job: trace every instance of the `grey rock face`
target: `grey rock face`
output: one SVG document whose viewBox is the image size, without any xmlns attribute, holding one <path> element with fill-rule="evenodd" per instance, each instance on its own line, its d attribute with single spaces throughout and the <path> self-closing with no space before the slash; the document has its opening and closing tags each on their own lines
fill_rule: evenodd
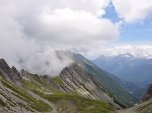
<svg viewBox="0 0 152 113">
<path fill-rule="evenodd" d="M 16 93 L 6 87 L 0 82 L 0 97 L 1 103 L 2 101 L 5 105 L 4 107 L 0 106 L 0 113 L 31 113 L 36 112 L 36 111 L 29 107 L 28 103 L 25 101 L 19 98 L 18 97 Z"/>
<path fill-rule="evenodd" d="M 103 100 L 114 105 L 118 107 L 118 105 L 116 105 L 113 101 L 113 99 L 106 94 L 100 84 L 99 84 L 95 81 L 91 75 L 89 75 L 76 64 L 72 64 L 71 66 L 64 68 L 62 72 L 60 73 L 60 77 L 67 88 L 69 88 L 69 91 L 75 92 L 79 94 L 88 98 Z"/>
<path fill-rule="evenodd" d="M 19 85 L 19 83 L 21 79 L 20 72 L 19 74 L 18 70 L 13 66 L 11 69 L 4 59 L 0 59 L 0 71 L 4 76 L 3 77 L 7 80 L 17 85 Z"/>
</svg>

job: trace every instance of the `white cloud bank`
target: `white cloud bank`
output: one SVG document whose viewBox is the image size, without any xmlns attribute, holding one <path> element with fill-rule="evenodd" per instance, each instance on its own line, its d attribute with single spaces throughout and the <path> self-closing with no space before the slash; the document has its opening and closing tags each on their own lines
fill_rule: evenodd
<svg viewBox="0 0 152 113">
<path fill-rule="evenodd" d="M 103 18 L 103 16 L 106 12 L 105 13 L 105 9 L 111 1 L 109 0 L 0 0 L 0 57 L 5 58 L 9 63 L 9 64 L 17 66 L 17 68 L 23 68 L 29 71 L 34 73 L 53 74 L 60 71 L 64 67 L 73 62 L 65 56 L 65 61 L 60 61 L 56 56 L 54 50 L 91 50 L 95 51 L 99 51 L 102 46 L 103 42 L 108 42 L 117 38 L 119 33 L 118 26 L 111 22 L 109 19 Z M 127 22 L 133 22 L 137 20 L 141 20 L 145 18 L 150 14 L 152 2 L 149 0 L 140 0 L 140 2 L 137 0 L 113 0 L 114 7 L 115 7 L 117 12 L 122 19 Z M 132 51 L 134 53 L 134 49 L 123 49 L 123 50 L 115 48 L 113 51 Z M 147 48 L 142 50 L 146 52 L 151 50 Z"/>
<path fill-rule="evenodd" d="M 116 56 L 120 55 L 127 54 L 131 55 L 137 58 L 141 58 L 152 59 L 152 45 L 121 45 L 123 46 L 118 46 L 106 49 L 100 51 L 102 55 L 109 56 Z"/>
<path fill-rule="evenodd" d="M 56 56 L 54 50 L 59 49 L 67 50 L 88 48 L 94 48 L 98 45 L 102 45 L 102 42 L 109 40 L 114 39 L 118 36 L 117 26 L 109 20 L 102 17 L 105 12 L 104 9 L 108 4 L 110 0 L 48 0 L 0 0 L 0 16 L 1 14 L 0 23 L 0 57 L 5 58 L 9 63 L 9 64 L 17 66 L 17 68 L 23 68 L 29 71 L 34 73 L 47 74 L 53 74 L 60 71 L 64 67 L 72 62 L 72 61 L 65 56 L 65 61 L 60 61 Z"/>
<path fill-rule="evenodd" d="M 117 13 L 118 13 L 119 17 L 123 19 L 124 21 L 129 22 L 134 22 L 138 21 L 143 20 L 152 13 L 152 0 L 112 0 L 112 2 L 115 8 Z"/>
</svg>

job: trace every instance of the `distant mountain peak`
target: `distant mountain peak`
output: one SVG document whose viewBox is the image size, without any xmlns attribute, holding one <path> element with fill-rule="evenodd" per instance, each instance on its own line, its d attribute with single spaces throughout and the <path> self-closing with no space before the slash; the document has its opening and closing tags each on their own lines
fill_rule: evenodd
<svg viewBox="0 0 152 113">
<path fill-rule="evenodd" d="M 102 59 L 113 58 L 117 57 L 124 58 L 133 58 L 134 56 L 133 55 L 129 53 L 124 53 L 126 54 L 121 54 L 110 56 L 112 55 L 100 55 L 100 57 L 95 58 L 97 59 Z"/>
<path fill-rule="evenodd" d="M 121 54 L 118 56 L 125 57 L 133 57 L 133 55 L 129 53 L 125 53 L 127 54 Z"/>
</svg>

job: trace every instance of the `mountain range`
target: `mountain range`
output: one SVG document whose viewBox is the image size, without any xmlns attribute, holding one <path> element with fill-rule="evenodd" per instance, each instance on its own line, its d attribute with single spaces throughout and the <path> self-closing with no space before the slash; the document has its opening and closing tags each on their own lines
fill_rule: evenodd
<svg viewBox="0 0 152 113">
<path fill-rule="evenodd" d="M 0 112 L 5 113 L 39 113 L 43 112 L 60 113 L 78 113 L 76 112 L 83 113 L 87 113 L 88 111 L 92 111 L 89 113 L 109 112 L 113 112 L 117 108 L 120 106 L 116 104 L 111 97 L 106 94 L 100 85 L 76 64 L 73 64 L 68 67 L 65 67 L 61 72 L 59 76 L 54 77 L 50 77 L 46 75 L 42 75 L 32 74 L 24 70 L 18 71 L 15 67 L 11 68 L 10 68 L 3 58 L 0 61 Z"/>
<path fill-rule="evenodd" d="M 152 59 L 143 58 L 135 57 L 129 54 L 121 54 L 123 55 L 113 56 L 103 56 L 103 55 L 93 60 L 94 63 L 99 67 L 104 70 L 109 72 L 117 77 L 126 84 L 127 87 L 129 85 L 134 86 L 128 89 L 128 91 L 133 93 L 139 97 L 142 97 L 146 91 L 146 90 L 148 87 L 152 82 Z M 137 95 L 140 93 L 142 95 Z M 130 89 L 131 88 L 133 89 Z"/>
<path fill-rule="evenodd" d="M 66 52 L 58 51 L 57 54 L 60 59 L 62 59 L 62 56 L 66 55 L 73 60 L 73 63 L 66 67 L 61 71 L 59 75 L 55 76 L 41 75 L 30 73 L 23 69 L 19 71 L 14 67 L 10 67 L 4 59 L 0 59 L 0 112 L 5 113 L 40 113 L 44 112 L 53 113 L 114 113 L 119 112 L 124 113 L 117 109 L 119 109 L 131 107 L 139 102 L 138 98 L 126 90 L 123 85 L 124 84 L 120 79 L 109 73 L 101 69 L 93 63 L 81 55 L 79 54 L 75 54 L 70 52 Z"/>
</svg>

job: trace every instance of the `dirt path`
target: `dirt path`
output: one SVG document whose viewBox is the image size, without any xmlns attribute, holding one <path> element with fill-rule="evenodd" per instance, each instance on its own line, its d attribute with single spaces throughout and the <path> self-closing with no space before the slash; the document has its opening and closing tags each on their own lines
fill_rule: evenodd
<svg viewBox="0 0 152 113">
<path fill-rule="evenodd" d="M 52 109 L 53 109 L 51 113 L 57 113 L 56 109 L 57 109 L 55 105 L 49 101 L 43 98 L 32 92 L 28 90 L 26 91 L 35 98 L 39 99 L 43 101 L 52 107 Z"/>
<path fill-rule="evenodd" d="M 131 109 L 128 109 L 124 110 L 120 110 L 116 112 L 118 113 L 136 113 Z"/>
<path fill-rule="evenodd" d="M 117 113 L 137 113 L 135 112 L 138 107 L 139 106 L 133 106 L 133 107 L 126 109 L 118 110 Z"/>
</svg>

